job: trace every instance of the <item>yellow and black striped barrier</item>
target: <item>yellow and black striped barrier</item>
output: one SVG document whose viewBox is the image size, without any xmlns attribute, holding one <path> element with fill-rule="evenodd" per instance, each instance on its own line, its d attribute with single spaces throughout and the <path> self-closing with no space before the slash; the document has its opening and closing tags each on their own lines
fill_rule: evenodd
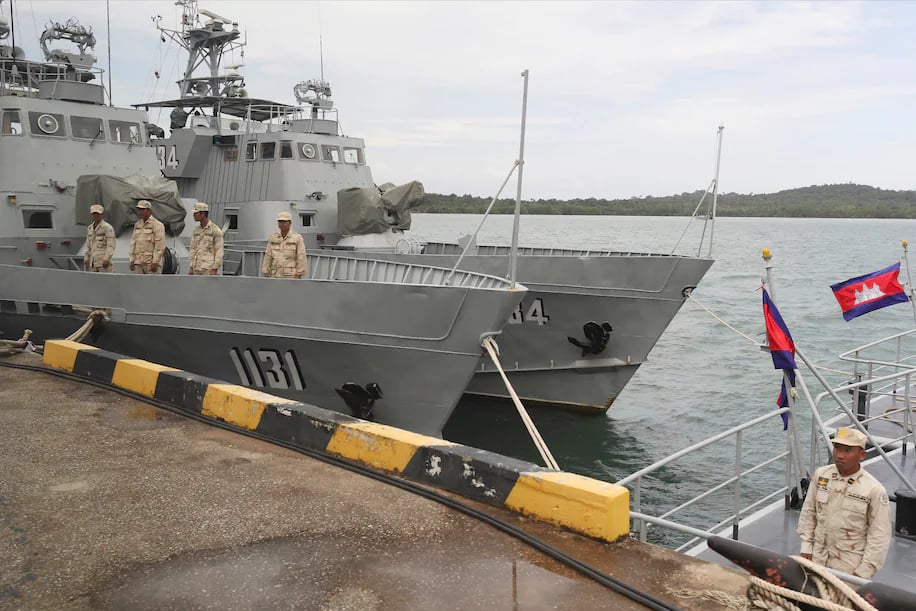
<svg viewBox="0 0 916 611">
<path fill-rule="evenodd" d="M 496 506 L 500 506 L 601 540 L 614 541 L 629 534 L 629 491 L 625 488 L 574 474 L 549 470 L 534 464 L 447 441 L 353 418 L 347 415 L 164 366 L 124 356 L 68 340 L 54 340 L 44 344 L 44 364 L 159 400 L 183 411 L 230 424 L 297 447 L 317 451 Z"/>
</svg>

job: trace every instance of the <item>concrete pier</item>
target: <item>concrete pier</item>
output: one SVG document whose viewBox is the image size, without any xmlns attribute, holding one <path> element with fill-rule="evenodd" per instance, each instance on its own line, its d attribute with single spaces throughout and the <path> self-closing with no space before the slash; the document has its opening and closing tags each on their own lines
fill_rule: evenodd
<svg viewBox="0 0 916 611">
<path fill-rule="evenodd" d="M 516 608 L 637 609 L 644 608 L 545 555 L 525 543 L 467 515 L 417 495 L 276 446 L 200 423 L 117 393 L 42 373 L 0 367 L 0 609 L 198 609 L 311 609 Z M 609 544 L 498 506 L 450 494 L 453 498 L 525 530 L 529 534 L 669 604 L 684 609 L 727 609 L 742 605 L 746 581 L 742 574 L 629 539 Z M 35 355 L 19 355 L 6 361 L 41 365 Z"/>
</svg>

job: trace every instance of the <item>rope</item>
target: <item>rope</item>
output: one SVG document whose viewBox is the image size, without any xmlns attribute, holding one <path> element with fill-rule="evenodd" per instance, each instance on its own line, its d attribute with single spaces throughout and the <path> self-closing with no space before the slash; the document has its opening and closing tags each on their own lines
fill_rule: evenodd
<svg viewBox="0 0 916 611">
<path fill-rule="evenodd" d="M 86 337 L 96 322 L 103 319 L 105 315 L 104 310 L 91 310 L 85 322 L 73 333 L 64 339 L 68 341 L 80 342 Z"/>
<path fill-rule="evenodd" d="M 502 368 L 498 358 L 498 346 L 492 337 L 486 337 L 482 342 L 482 346 L 486 349 L 495 366 L 499 372 L 506 387 L 534 443 L 547 467 L 559 471 L 560 469 L 557 463 L 524 407 Z"/>
<path fill-rule="evenodd" d="M 747 597 L 754 607 L 771 610 L 802 611 L 797 603 L 831 611 L 879 611 L 849 586 L 825 567 L 799 556 L 792 556 L 806 571 L 807 578 L 817 587 L 819 597 L 814 596 L 779 586 L 752 575 L 748 577 L 751 583 L 747 591 Z"/>
<path fill-rule="evenodd" d="M 25 352 L 41 354 L 41 347 L 33 344 L 29 339 L 33 332 L 32 330 L 26 328 L 20 340 L 0 340 L 0 356 L 8 356 Z"/>
<path fill-rule="evenodd" d="M 699 301 L 691 293 L 687 295 L 687 299 L 695 304 L 708 313 L 716 320 L 735 333 L 751 342 L 756 346 L 761 346 L 761 343 L 748 335 L 740 331 L 728 323 Z"/>
</svg>

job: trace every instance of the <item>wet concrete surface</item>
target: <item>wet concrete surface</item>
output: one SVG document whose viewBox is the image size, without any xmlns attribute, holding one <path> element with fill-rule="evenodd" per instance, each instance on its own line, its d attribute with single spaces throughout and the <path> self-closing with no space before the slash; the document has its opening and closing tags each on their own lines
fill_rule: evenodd
<svg viewBox="0 0 916 611">
<path fill-rule="evenodd" d="M 546 609 L 639 609 L 644 608 L 490 526 L 433 501 L 285 449 L 184 418 L 120 394 L 41 373 L 0 367 L 0 609 Z M 734 571 L 630 540 L 608 545 L 492 507 L 461 499 L 672 605 L 686 609 L 732 609 L 744 606 L 745 577 Z M 38 357 L 18 354 L 5 362 L 41 365 Z"/>
</svg>

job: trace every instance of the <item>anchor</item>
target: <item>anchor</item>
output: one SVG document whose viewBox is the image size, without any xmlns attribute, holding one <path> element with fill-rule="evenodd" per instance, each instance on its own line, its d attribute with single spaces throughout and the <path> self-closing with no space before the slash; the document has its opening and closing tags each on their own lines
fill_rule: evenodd
<svg viewBox="0 0 916 611">
<path fill-rule="evenodd" d="M 372 411 L 375 403 L 377 399 L 384 398 L 379 384 L 373 382 L 369 383 L 364 387 L 352 382 L 347 382 L 339 388 L 335 388 L 336 392 L 344 401 L 350 409 L 353 416 L 362 419 L 372 421 L 374 418 Z"/>
<path fill-rule="evenodd" d="M 583 332 L 586 338 L 585 342 L 573 337 L 567 337 L 568 341 L 577 347 L 581 348 L 583 357 L 589 354 L 599 354 L 605 350 L 608 342 L 610 333 L 613 329 L 609 322 L 605 321 L 599 325 L 597 322 L 589 321 L 583 327 Z"/>
</svg>

